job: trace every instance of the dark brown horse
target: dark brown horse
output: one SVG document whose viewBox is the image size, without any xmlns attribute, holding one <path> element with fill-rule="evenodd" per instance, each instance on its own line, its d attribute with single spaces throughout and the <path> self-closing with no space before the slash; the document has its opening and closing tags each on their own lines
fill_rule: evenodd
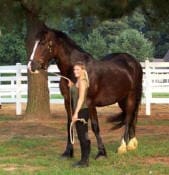
<svg viewBox="0 0 169 175">
<path fill-rule="evenodd" d="M 136 149 L 137 145 L 137 141 L 135 137 L 135 130 L 137 118 L 138 108 L 140 103 L 142 91 L 142 70 L 141 66 L 138 61 L 130 55 L 126 53 L 117 53 L 108 55 L 103 58 L 99 61 L 94 60 L 91 55 L 83 50 L 63 32 L 47 28 L 45 30 L 40 32 L 37 36 L 37 40 L 35 43 L 34 50 L 31 56 L 31 59 L 29 63 L 30 68 L 34 71 L 40 69 L 47 69 L 49 61 L 54 58 L 57 62 L 61 75 L 63 75 L 75 82 L 75 78 L 73 74 L 73 64 L 78 61 L 81 61 L 85 63 L 89 77 L 90 85 L 88 92 L 87 99 L 90 110 L 90 114 L 92 129 L 96 137 L 98 145 L 98 153 L 96 157 L 97 159 L 100 156 L 106 156 L 106 152 L 100 135 L 98 119 L 97 115 L 96 106 L 104 106 L 113 104 L 117 102 L 122 111 L 122 112 L 115 117 L 111 117 L 108 121 L 116 122 L 115 128 L 119 128 L 125 125 L 125 131 L 123 136 L 121 145 L 118 149 L 118 152 L 125 152 L 128 150 Z M 67 125 L 68 137 L 67 142 L 67 146 L 63 156 L 69 157 L 73 157 L 73 147 L 70 141 L 69 129 L 71 121 L 70 109 L 69 92 L 67 81 L 62 78 L 60 82 L 60 87 L 62 95 L 64 96 L 65 106 L 68 115 L 67 116 L 68 121 Z"/>
</svg>

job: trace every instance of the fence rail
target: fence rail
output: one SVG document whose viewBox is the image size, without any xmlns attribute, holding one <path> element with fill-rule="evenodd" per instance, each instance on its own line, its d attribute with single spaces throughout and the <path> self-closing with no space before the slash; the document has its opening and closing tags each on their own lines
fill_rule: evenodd
<svg viewBox="0 0 169 175">
<path fill-rule="evenodd" d="M 0 104 L 3 103 L 16 103 L 16 114 L 19 115 L 22 113 L 21 106 L 22 103 L 26 103 L 27 101 L 27 69 L 26 65 L 22 65 L 19 63 L 15 64 L 17 65 L 7 66 L 0 66 Z M 146 61 L 141 63 L 143 70 L 144 73 L 143 78 L 143 94 L 142 103 L 146 103 L 146 115 L 150 115 L 151 113 L 151 103 L 168 103 L 169 105 L 169 97 L 167 98 L 153 97 L 154 92 L 155 93 L 159 94 L 163 94 L 167 93 L 169 96 L 169 63 L 163 62 L 149 62 L 147 59 Z M 52 96 L 56 95 L 60 96 L 61 95 L 59 87 L 59 84 L 60 78 L 49 73 L 58 73 L 59 71 L 56 65 L 51 65 L 48 70 L 49 74 L 48 79 L 48 83 L 50 95 L 50 101 L 51 103 L 55 103 L 59 104 L 64 102 L 62 98 L 55 98 Z"/>
</svg>

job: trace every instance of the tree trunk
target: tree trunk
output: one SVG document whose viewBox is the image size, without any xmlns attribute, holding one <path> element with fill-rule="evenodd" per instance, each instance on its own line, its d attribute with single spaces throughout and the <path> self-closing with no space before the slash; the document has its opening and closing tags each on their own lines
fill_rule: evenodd
<svg viewBox="0 0 169 175">
<path fill-rule="evenodd" d="M 26 110 L 26 116 L 41 117 L 49 117 L 50 115 L 49 93 L 48 84 L 48 77 L 47 72 L 42 70 L 39 74 L 32 74 L 28 73 L 28 100 Z M 26 43 L 27 53 L 28 59 L 29 59 L 32 52 L 36 37 L 37 32 L 39 32 L 44 26 L 43 22 L 40 21 L 37 16 L 32 13 L 28 11 L 26 11 L 26 15 L 27 19 L 26 24 L 27 22 L 27 36 Z"/>
<path fill-rule="evenodd" d="M 28 99 L 26 111 L 26 115 L 37 117 L 46 117 L 50 116 L 50 112 L 49 97 L 49 92 L 47 83 L 48 79 L 48 76 L 46 72 L 41 70 L 39 74 L 28 74 Z"/>
</svg>

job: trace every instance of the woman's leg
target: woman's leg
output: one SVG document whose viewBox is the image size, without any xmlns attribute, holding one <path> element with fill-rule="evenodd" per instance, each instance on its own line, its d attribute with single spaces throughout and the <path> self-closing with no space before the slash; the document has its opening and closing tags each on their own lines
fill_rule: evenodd
<svg viewBox="0 0 169 175">
<path fill-rule="evenodd" d="M 90 141 L 88 137 L 88 124 L 85 124 L 79 121 L 76 122 L 76 127 L 78 138 L 80 143 L 81 153 L 81 160 L 74 165 L 74 166 L 79 167 L 81 167 L 88 166 L 89 162 L 90 146 Z M 82 109 L 79 111 L 78 118 L 82 118 L 85 119 L 86 122 L 88 122 L 89 116 L 89 110 L 87 109 Z"/>
</svg>

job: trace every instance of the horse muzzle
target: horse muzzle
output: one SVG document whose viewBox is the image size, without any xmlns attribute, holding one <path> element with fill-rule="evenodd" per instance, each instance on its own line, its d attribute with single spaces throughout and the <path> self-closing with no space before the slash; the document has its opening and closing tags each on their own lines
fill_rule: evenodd
<svg viewBox="0 0 169 175">
<path fill-rule="evenodd" d="M 28 63 L 28 70 L 32 73 L 39 73 L 39 71 L 43 69 L 43 70 L 47 70 L 47 66 L 46 66 L 42 63 L 38 61 L 34 60 L 30 60 Z"/>
</svg>

